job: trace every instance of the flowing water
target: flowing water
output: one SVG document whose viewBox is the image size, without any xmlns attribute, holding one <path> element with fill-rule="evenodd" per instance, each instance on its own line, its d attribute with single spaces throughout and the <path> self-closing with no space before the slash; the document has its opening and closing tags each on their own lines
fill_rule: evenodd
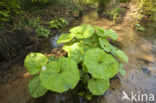
<svg viewBox="0 0 156 103">
<path fill-rule="evenodd" d="M 99 103 L 123 103 L 129 102 L 131 101 L 125 101 L 127 100 L 121 101 L 121 97 L 123 96 L 123 91 L 127 93 L 130 97 L 133 91 L 136 95 L 137 101 L 139 100 L 138 96 L 142 94 L 151 94 L 156 95 L 156 54 L 155 56 L 156 48 L 156 38 L 152 35 L 154 31 L 153 32 L 147 30 L 151 30 L 151 28 L 146 28 L 146 31 L 148 31 L 148 32 L 136 32 L 133 27 L 136 22 L 129 19 L 125 17 L 125 19 L 123 22 L 123 23 L 116 25 L 113 22 L 106 19 L 101 19 L 96 16 L 96 12 L 94 12 L 87 15 L 82 18 L 82 24 L 89 24 L 99 26 L 106 28 L 113 28 L 119 35 L 119 39 L 117 40 L 121 43 L 120 45 L 123 51 L 127 54 L 129 58 L 129 62 L 124 65 L 124 69 L 126 69 L 127 75 L 124 77 L 120 77 L 112 80 L 111 83 L 111 87 L 105 95 L 100 98 Z M 144 100 L 145 101 L 141 103 L 148 103 L 148 102 Z M 145 34 L 145 33 L 149 33 L 150 34 Z M 127 21 L 128 22 L 124 22 L 125 21 Z"/>
<path fill-rule="evenodd" d="M 146 29 L 146 31 L 150 30 L 150 32 L 136 32 L 134 29 L 134 25 L 136 22 L 126 17 L 125 18 L 121 24 L 116 24 L 113 22 L 106 19 L 100 18 L 99 18 L 97 13 L 96 10 L 94 10 L 85 15 L 80 19 L 76 20 L 73 25 L 88 24 L 104 27 L 105 29 L 112 28 L 118 33 L 119 37 L 116 44 L 118 46 L 127 54 L 129 58 L 129 62 L 124 64 L 124 68 L 127 72 L 126 76 L 123 77 L 119 75 L 111 80 L 111 85 L 109 90 L 102 96 L 95 97 L 92 101 L 89 101 L 89 103 L 155 103 L 156 101 L 156 97 L 155 98 L 155 102 L 150 102 L 149 100 L 150 94 L 152 94 L 156 96 L 156 38 L 155 39 L 153 35 L 150 35 L 155 33 L 150 27 Z M 83 103 L 83 99 L 75 95 L 62 94 L 50 93 L 49 94 L 51 95 L 47 95 L 39 99 L 35 100 L 30 97 L 28 92 L 27 91 L 27 84 L 30 77 L 27 73 L 25 73 L 27 71 L 24 71 L 20 74 L 24 73 L 22 77 L 23 78 L 17 79 L 18 83 L 17 84 L 15 80 L 12 84 L 7 84 L 0 87 L 2 92 L 2 94 L 0 94 L 0 102 L 2 98 L 4 99 L 2 103 Z M 135 95 L 136 93 L 136 99 L 138 100 L 133 101 L 125 100 L 121 101 L 121 99 L 123 95 L 123 90 L 130 98 L 132 91 Z M 146 98 L 142 98 L 145 101 L 139 101 L 139 97 L 141 99 L 141 95 L 146 93 L 148 97 L 146 102 Z M 25 69 L 23 66 L 18 67 L 22 70 Z M 51 38 L 51 43 L 55 45 L 56 46 L 54 40 L 53 42 Z M 7 97 L 3 96 L 7 94 Z M 5 99 L 10 99 L 8 100 L 5 101 Z"/>
</svg>

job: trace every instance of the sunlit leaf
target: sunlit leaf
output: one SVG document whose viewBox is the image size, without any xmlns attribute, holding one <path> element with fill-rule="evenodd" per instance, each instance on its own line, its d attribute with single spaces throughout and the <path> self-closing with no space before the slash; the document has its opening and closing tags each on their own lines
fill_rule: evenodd
<svg viewBox="0 0 156 103">
<path fill-rule="evenodd" d="M 100 47 L 100 45 L 98 41 L 98 36 L 94 34 L 92 36 L 86 39 L 82 39 L 85 45 L 89 46 L 93 48 L 96 47 Z"/>
<path fill-rule="evenodd" d="M 126 71 L 123 69 L 123 64 L 120 64 L 119 71 L 122 76 L 125 76 L 126 75 Z"/>
<path fill-rule="evenodd" d="M 78 26 L 71 29 L 70 30 L 70 31 L 73 35 L 74 33 L 76 37 L 78 39 L 88 38 L 91 37 L 94 33 L 94 28 L 92 26 L 88 25 L 81 25 L 83 26 Z"/>
<path fill-rule="evenodd" d="M 126 54 L 122 51 L 118 49 L 117 49 L 113 51 L 112 50 L 112 54 L 123 61 L 124 62 L 128 62 L 128 58 Z"/>
<path fill-rule="evenodd" d="M 62 57 L 60 58 L 59 58 L 57 62 L 50 62 L 50 63 L 46 65 L 46 70 L 41 71 L 40 75 L 41 85 L 42 85 L 46 88 L 52 91 L 54 91 L 60 93 L 67 91 L 67 90 L 75 88 L 75 87 L 77 84 L 80 78 L 80 76 L 78 68 L 76 62 L 71 59 Z"/>
<path fill-rule="evenodd" d="M 71 44 L 67 44 L 63 46 L 63 48 L 67 53 L 68 51 L 68 57 L 74 60 L 78 63 L 82 62 L 83 60 L 85 47 L 84 47 L 83 43 L 79 42 L 77 43 Z"/>
<path fill-rule="evenodd" d="M 59 37 L 59 41 L 58 39 L 57 42 L 58 44 L 62 43 L 66 43 L 72 40 L 75 36 L 75 34 L 69 33 L 71 34 L 67 33 L 69 34 L 61 34 L 60 39 Z"/>
<path fill-rule="evenodd" d="M 116 40 L 118 38 L 118 34 L 112 29 L 108 29 L 110 30 L 106 30 L 105 35 L 106 36 L 110 37 L 111 39 Z"/>
<path fill-rule="evenodd" d="M 104 38 L 100 37 L 99 40 L 101 47 L 107 52 L 111 52 L 113 47 L 106 38 Z"/>
<path fill-rule="evenodd" d="M 48 61 L 48 58 L 44 55 L 40 53 L 30 53 L 30 54 L 26 56 L 26 58 L 24 62 L 25 67 L 27 68 L 29 73 L 32 74 L 36 74 L 41 70 L 42 66 L 46 65 Z"/>
<path fill-rule="evenodd" d="M 90 92 L 94 95 L 101 95 L 105 93 L 105 92 L 109 87 L 110 86 L 109 79 L 90 79 L 88 82 L 88 88 Z"/>
<path fill-rule="evenodd" d="M 114 40 L 116 40 L 118 38 L 118 34 L 116 34 L 116 32 L 112 29 L 107 30 L 103 28 L 99 27 L 96 27 L 96 34 L 99 36 L 104 37 L 108 37 Z"/>
<path fill-rule="evenodd" d="M 98 26 L 95 27 L 96 33 L 98 36 L 102 36 L 102 38 L 105 34 L 106 29 L 105 29 L 101 27 L 96 27 Z"/>
<path fill-rule="evenodd" d="M 95 49 L 88 50 L 85 54 L 84 60 L 84 64 L 86 65 L 88 71 L 92 76 L 96 78 L 103 79 L 110 78 L 116 75 L 116 74 L 119 70 L 118 71 L 119 67 L 119 63 L 117 61 L 112 55 L 108 54 L 101 49 L 97 48 L 93 48 Z"/>
<path fill-rule="evenodd" d="M 37 76 L 39 75 L 35 76 L 29 81 L 28 88 L 29 91 L 31 96 L 35 98 L 42 96 L 47 92 L 47 89 L 42 86 L 41 87 L 39 76 Z"/>
</svg>

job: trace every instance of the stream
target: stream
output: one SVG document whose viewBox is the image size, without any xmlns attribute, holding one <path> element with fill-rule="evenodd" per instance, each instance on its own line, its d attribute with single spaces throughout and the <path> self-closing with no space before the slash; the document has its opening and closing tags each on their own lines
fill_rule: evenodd
<svg viewBox="0 0 156 103">
<path fill-rule="evenodd" d="M 89 101 L 87 101 L 87 103 L 156 103 L 156 97 L 155 98 L 155 102 L 152 102 L 148 99 L 150 99 L 151 94 L 156 96 L 156 39 L 150 33 L 154 34 L 155 33 L 156 33 L 155 31 L 151 31 L 150 27 L 145 29 L 147 30 L 146 31 L 150 30 L 150 32 L 139 32 L 135 30 L 134 31 L 134 27 L 135 21 L 130 19 L 126 16 L 121 24 L 116 24 L 112 21 L 103 18 L 99 18 L 96 10 L 87 13 L 82 16 L 83 17 L 78 19 L 73 23 L 74 27 L 76 25 L 87 24 L 99 26 L 107 29 L 111 28 L 113 29 L 118 33 L 119 37 L 117 41 L 116 45 L 120 48 L 127 54 L 129 58 L 129 62 L 124 64 L 124 68 L 127 72 L 126 76 L 123 77 L 119 75 L 111 80 L 111 84 L 110 88 L 104 95 L 93 98 L 93 100 Z M 82 98 L 75 95 L 70 95 L 67 93 L 60 94 L 54 93 L 48 93 L 48 95 L 46 95 L 38 99 L 32 99 L 29 94 L 27 90 L 27 85 L 28 81 L 31 77 L 27 72 L 23 64 L 15 64 L 17 65 L 10 68 L 14 69 L 14 72 L 10 71 L 7 72 L 11 75 L 10 77 L 7 73 L 7 78 L 10 78 L 7 83 L 3 83 L 3 85 L 0 85 L 0 103 L 85 103 Z M 123 96 L 123 92 L 127 93 L 127 94 L 130 98 L 133 94 L 131 93 L 136 94 L 136 100 L 131 101 L 129 100 L 121 100 L 122 96 Z M 53 41 L 58 38 L 51 39 L 51 44 L 55 46 L 56 48 L 57 44 Z M 142 94 L 147 94 L 147 98 L 140 98 Z M 141 102 L 141 99 L 145 100 Z"/>
</svg>

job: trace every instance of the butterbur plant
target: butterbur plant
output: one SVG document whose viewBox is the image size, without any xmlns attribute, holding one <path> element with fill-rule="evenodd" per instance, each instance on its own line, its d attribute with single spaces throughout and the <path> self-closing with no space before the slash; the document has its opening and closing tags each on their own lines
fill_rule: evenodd
<svg viewBox="0 0 156 103">
<path fill-rule="evenodd" d="M 32 53 L 27 56 L 25 60 L 25 65 L 29 72 L 29 73 L 34 75 L 34 76 L 30 81 L 28 86 L 31 96 L 35 97 L 39 97 L 45 94 L 48 90 L 60 93 L 62 93 L 71 89 L 73 89 L 77 86 L 78 89 L 79 95 L 84 96 L 88 99 L 91 99 L 91 96 L 96 95 L 101 95 L 105 93 L 108 88 L 109 88 L 110 84 L 109 80 L 113 77 L 119 72 L 123 75 L 126 73 L 124 69 L 122 69 L 123 65 L 122 62 L 128 62 L 128 58 L 125 53 L 114 46 L 110 43 L 109 44 L 108 38 L 114 40 L 116 40 L 118 37 L 114 30 L 111 29 L 107 30 L 103 28 L 94 26 L 86 25 L 81 25 L 83 26 L 78 26 L 70 29 L 70 33 L 62 34 L 57 42 L 59 44 L 64 43 L 63 49 L 68 53 L 68 57 L 59 57 L 61 58 L 49 57 L 49 58 L 44 55 L 40 53 Z"/>
</svg>

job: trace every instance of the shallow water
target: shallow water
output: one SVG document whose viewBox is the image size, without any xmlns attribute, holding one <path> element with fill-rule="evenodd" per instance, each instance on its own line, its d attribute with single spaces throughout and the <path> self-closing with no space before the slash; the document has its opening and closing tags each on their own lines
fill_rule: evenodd
<svg viewBox="0 0 156 103">
<path fill-rule="evenodd" d="M 125 77 L 118 76 L 118 78 L 112 80 L 110 89 L 105 93 L 105 95 L 98 98 L 98 103 L 127 103 L 131 102 L 127 100 L 121 101 L 121 99 L 123 95 L 123 91 L 126 92 L 131 98 L 131 92 L 133 92 L 138 95 L 136 96 L 143 94 L 147 94 L 147 95 L 151 94 L 156 95 L 156 57 L 155 53 L 156 49 L 156 39 L 150 34 L 144 34 L 147 33 L 153 33 L 155 31 L 150 31 L 147 30 L 152 30 L 146 27 L 146 32 L 138 32 L 134 30 L 134 24 L 137 22 L 129 20 L 124 20 L 128 22 L 124 22 L 120 24 L 116 24 L 106 19 L 100 19 L 96 13 L 95 12 L 97 11 L 93 11 L 83 17 L 82 20 L 81 24 L 89 24 L 103 27 L 109 29 L 107 28 L 112 28 L 118 33 L 119 37 L 117 41 L 121 43 L 120 45 L 123 51 L 127 54 L 129 58 L 129 62 L 124 65 L 124 70 L 125 68 L 127 73 Z M 145 101 L 143 102 L 142 100 L 142 103 L 147 103 L 150 101 Z M 139 99 L 137 98 L 137 101 L 133 101 L 137 103 Z M 96 14 L 96 19 L 95 17 Z M 93 15 L 93 20 L 92 18 Z"/>
<path fill-rule="evenodd" d="M 156 39 L 152 35 L 156 33 L 152 30 L 154 29 L 149 29 L 150 27 L 145 30 L 149 32 L 138 32 L 134 30 L 134 24 L 137 22 L 134 20 L 132 20 L 125 17 L 125 20 L 120 24 L 116 24 L 113 22 L 106 19 L 100 18 L 99 18 L 96 10 L 95 10 L 83 15 L 82 18 L 79 19 L 74 22 L 73 25 L 89 24 L 103 27 L 107 29 L 112 28 L 119 34 L 118 43 L 114 45 L 116 45 L 120 47 L 128 56 L 129 58 L 129 62 L 124 64 L 124 68 L 127 72 L 126 76 L 123 77 L 119 75 L 111 80 L 111 85 L 109 90 L 102 96 L 95 97 L 92 101 L 88 101 L 86 102 L 93 103 L 156 103 L 156 99 L 155 102 L 143 101 L 133 101 L 125 100 L 121 101 L 121 99 L 123 95 L 123 91 L 128 94 L 129 97 L 131 97 L 131 92 L 133 92 L 138 95 L 136 96 L 143 94 L 148 94 L 146 95 L 152 94 L 156 96 Z M 8 82 L 2 84 L 4 85 L 0 85 L 0 103 L 86 103 L 79 97 L 75 94 L 73 93 L 72 95 L 67 93 L 60 94 L 52 93 L 51 92 L 44 96 L 38 99 L 32 99 L 28 92 L 27 87 L 28 81 L 31 77 L 26 71 L 25 66 L 24 68 L 23 64 L 19 64 L 11 68 L 15 71 L 11 71 L 11 70 L 2 75 L 7 79 L 9 80 L 3 80 Z M 52 40 L 51 38 L 51 43 L 55 46 L 57 46 L 55 42 L 57 38 L 53 38 Z"/>
<path fill-rule="evenodd" d="M 109 90 L 102 96 L 100 96 L 93 100 L 88 102 L 95 103 L 127 103 L 131 102 L 129 100 L 125 100 L 121 101 L 121 99 L 123 95 L 123 91 L 128 94 L 129 98 L 130 97 L 132 92 L 137 95 L 136 96 L 136 101 L 132 101 L 138 103 L 136 102 L 146 103 L 150 102 L 148 99 L 150 98 L 148 97 L 146 102 L 145 98 L 141 98 L 142 97 L 137 97 L 142 94 L 146 94 L 149 96 L 151 94 L 156 95 L 156 53 L 155 55 L 156 49 L 156 40 L 153 36 L 154 32 L 150 27 L 145 29 L 148 32 L 139 32 L 134 29 L 134 24 L 136 24 L 136 21 L 125 18 L 121 24 L 116 24 L 113 22 L 106 19 L 99 18 L 96 10 L 94 10 L 90 12 L 84 15 L 83 16 L 82 18 L 77 20 L 73 25 L 78 25 L 87 24 L 99 26 L 107 29 L 112 28 L 118 33 L 119 37 L 117 46 L 120 46 L 124 52 L 128 55 L 129 59 L 129 63 L 125 63 L 124 68 L 127 72 L 126 76 L 122 77 L 123 76 L 118 75 L 118 77 L 111 80 L 111 86 Z M 77 99 L 71 99 L 71 97 L 69 101 L 68 95 L 62 102 L 65 103 L 71 102 L 72 103 L 82 103 L 82 100 L 77 97 Z M 63 94 L 60 98 L 64 98 Z M 144 101 L 141 101 L 141 99 L 144 99 Z M 139 102 L 139 98 L 140 98 L 140 101 Z"/>
</svg>

